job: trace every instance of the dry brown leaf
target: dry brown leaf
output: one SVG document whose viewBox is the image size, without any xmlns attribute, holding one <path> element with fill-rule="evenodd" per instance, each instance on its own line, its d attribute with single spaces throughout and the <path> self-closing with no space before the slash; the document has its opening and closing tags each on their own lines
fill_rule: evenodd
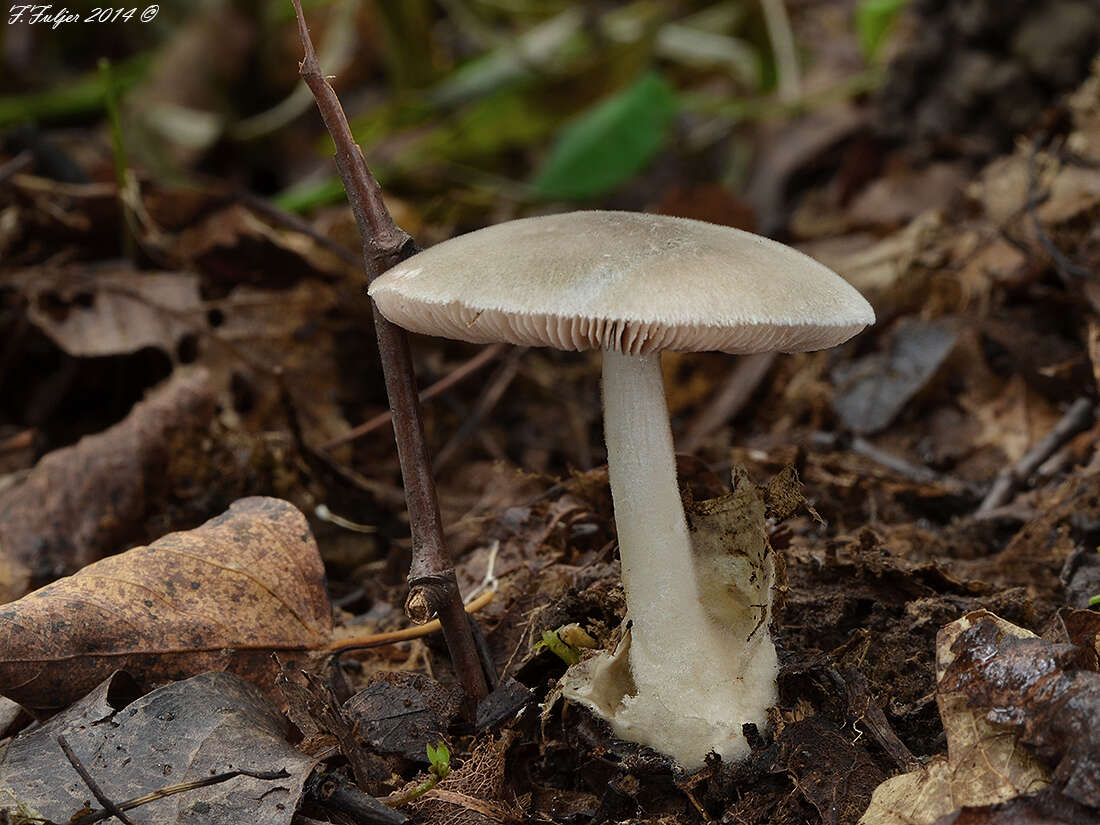
<svg viewBox="0 0 1100 825">
<path fill-rule="evenodd" d="M 206 310 L 220 319 L 216 330 L 199 342 L 198 362 L 211 371 L 213 384 L 225 398 L 225 408 L 246 415 L 252 430 L 269 427 L 283 415 L 279 384 L 268 371 L 277 366 L 283 370 L 282 380 L 295 404 L 306 443 L 321 443 L 346 432 L 349 426 L 340 405 L 344 377 L 334 325 L 329 319 L 342 300 L 336 287 L 317 280 L 304 280 L 289 288 L 277 290 L 241 284 L 224 297 L 206 302 Z M 244 408 L 231 402 L 231 388 L 237 385 L 251 399 Z"/>
<path fill-rule="evenodd" d="M 929 825 L 960 807 L 996 804 L 1021 794 L 1037 791 L 1049 783 L 1049 774 L 1043 765 L 1021 745 L 1017 731 L 986 721 L 984 709 L 968 707 L 968 691 L 938 689 L 937 702 L 947 738 L 948 755 L 936 757 L 924 768 L 889 779 L 875 790 L 870 804 L 859 825 Z M 959 635 L 980 621 L 994 623 L 1002 635 L 1018 638 L 1035 638 L 1033 634 L 985 611 L 975 611 L 944 627 L 937 636 L 937 682 L 942 686 L 948 668 L 956 656 L 950 649 Z"/>
<path fill-rule="evenodd" d="M 304 515 L 286 501 L 255 496 L 237 501 L 226 513 L 191 531 L 170 534 L 152 543 L 96 563 L 6 606 L 0 616 L 0 692 L 28 707 L 43 710 L 65 706 L 81 696 L 115 670 L 124 669 L 149 686 L 209 670 L 232 670 L 271 690 L 275 672 L 271 651 L 308 649 L 328 642 L 332 629 L 331 607 L 324 589 L 324 569 Z"/>
<path fill-rule="evenodd" d="M 28 318 L 67 353 L 77 357 L 123 354 L 135 352 L 145 347 L 158 347 L 175 359 L 178 341 L 186 334 L 207 323 L 202 315 L 198 275 L 172 272 L 138 272 L 126 266 L 96 268 L 80 265 L 58 269 L 46 268 L 25 270 L 11 280 L 26 298 Z"/>
<path fill-rule="evenodd" d="M 208 376 L 202 370 L 182 371 L 135 406 L 127 418 L 105 431 L 82 439 L 78 444 L 51 452 L 39 461 L 23 482 L 0 492 L 0 603 L 18 598 L 32 589 L 146 538 L 142 533 L 145 516 L 153 505 L 163 508 L 161 490 L 170 484 L 169 453 L 180 455 L 185 451 L 172 445 L 205 437 L 215 412 L 215 401 L 207 386 Z"/>
<path fill-rule="evenodd" d="M 1059 421 L 1059 415 L 1044 398 L 1030 388 L 1022 375 L 1015 375 L 1005 383 L 996 397 L 977 396 L 970 394 L 961 395 L 958 402 L 971 416 L 978 426 L 978 430 L 972 437 L 972 447 L 992 446 L 1000 449 L 1011 462 L 1019 461 L 1031 446 L 1050 430 Z"/>
<path fill-rule="evenodd" d="M 249 284 L 271 287 L 287 287 L 300 281 L 321 276 L 330 279 L 344 271 L 346 266 L 311 239 L 298 233 L 286 232 L 275 229 L 242 204 L 234 204 L 210 214 L 203 220 L 175 237 L 171 255 L 204 273 L 209 281 L 231 286 Z"/>
<path fill-rule="evenodd" d="M 923 303 L 927 297 L 927 279 L 918 266 L 928 249 L 935 247 L 942 236 L 949 232 L 943 217 L 939 212 L 931 211 L 922 214 L 902 229 L 877 242 L 847 250 L 843 245 L 807 245 L 804 249 L 835 270 L 870 300 L 878 312 L 883 313 L 919 300 Z"/>
</svg>

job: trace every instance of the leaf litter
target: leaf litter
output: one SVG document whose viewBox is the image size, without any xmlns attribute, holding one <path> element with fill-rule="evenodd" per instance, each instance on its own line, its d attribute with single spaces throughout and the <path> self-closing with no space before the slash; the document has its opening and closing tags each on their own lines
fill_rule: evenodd
<svg viewBox="0 0 1100 825">
<path fill-rule="evenodd" d="M 151 801 L 134 814 L 144 821 L 173 822 L 193 821 L 197 817 L 208 823 L 256 822 L 265 825 L 289 824 L 316 759 L 300 752 L 286 740 L 284 718 L 257 689 L 231 674 L 207 673 L 163 686 L 143 696 L 124 674 L 116 674 L 43 725 L 10 741 L 0 756 L 0 795 L 16 800 L 54 822 L 67 822 L 88 811 L 90 792 L 56 743 L 62 735 L 110 799 L 117 803 L 171 786 L 236 770 L 264 773 L 285 772 L 282 779 L 259 779 L 243 775 L 220 783 Z"/>
<path fill-rule="evenodd" d="M 992 88 L 1026 55 L 1025 82 L 1054 83 L 1058 73 L 1026 45 L 1047 24 L 1021 11 L 1020 54 L 1003 54 L 993 36 L 1017 19 L 983 2 L 936 16 L 940 3 L 913 4 L 928 26 L 912 59 L 938 69 L 902 91 L 915 107 L 880 101 L 872 112 L 896 129 L 916 118 L 920 143 L 954 159 L 927 168 L 867 135 L 877 121 L 858 111 L 759 127 L 757 134 L 783 137 L 761 155 L 735 219 L 783 231 L 867 292 L 883 322 L 840 352 L 775 358 L 738 410 L 698 439 L 698 458 L 680 461 L 680 479 L 696 503 L 721 497 L 731 466 L 744 465 L 756 481 L 796 470 L 816 515 L 777 506 L 764 528 L 786 572 L 786 604 L 774 619 L 782 657 L 779 704 L 748 761 L 680 777 L 656 755 L 615 742 L 593 721 L 553 700 L 565 662 L 536 650 L 542 634 L 576 623 L 606 648 L 624 612 L 605 471 L 600 469 L 595 361 L 532 352 L 516 357 L 514 382 L 476 432 L 455 445 L 439 491 L 464 593 L 494 580 L 498 594 L 479 616 L 490 658 L 512 692 L 482 730 L 449 714 L 453 678 L 443 648 L 431 638 L 344 654 L 338 667 L 295 654 L 330 638 L 331 600 L 317 559 L 306 578 L 284 569 L 270 585 L 275 602 L 312 604 L 314 629 L 295 638 L 262 610 L 215 609 L 223 630 L 208 658 L 185 663 L 182 640 L 197 629 L 131 597 L 73 591 L 175 641 L 177 661 L 118 657 L 148 688 L 211 666 L 245 670 L 275 701 L 273 662 L 232 653 L 247 636 L 300 668 L 344 741 L 288 704 L 306 752 L 338 770 L 356 750 L 367 757 L 362 780 L 377 797 L 418 783 L 430 738 L 447 739 L 457 767 L 411 810 L 421 822 L 604 821 L 851 823 L 877 815 L 872 793 L 881 782 L 923 782 L 897 822 L 1090 822 L 1095 819 L 1096 631 L 1086 606 L 1093 595 L 1100 517 L 1092 420 L 1012 481 L 1003 503 L 979 513 L 993 480 L 1027 456 L 1079 398 L 1095 404 L 1097 291 L 1079 272 L 1100 260 L 1091 226 L 1100 206 L 1093 165 L 1100 154 L 1095 75 L 1014 152 L 1008 137 L 1039 125 L 1032 97 L 1016 112 L 995 105 L 976 131 L 966 132 L 965 107 L 999 99 Z M 341 634 L 399 627 L 405 543 L 395 456 L 380 431 L 316 461 L 309 451 L 384 409 L 366 307 L 349 272 L 309 234 L 286 229 L 219 191 L 181 192 L 144 180 L 137 234 L 141 265 L 114 263 L 126 216 L 111 183 L 67 184 L 19 173 L 0 188 L 0 329 L 0 377 L 10 369 L 0 442 L 27 431 L 36 446 L 0 492 L 0 544 L 13 598 L 102 558 L 152 590 L 173 579 L 119 551 L 217 516 L 237 497 L 276 493 L 309 511 L 317 503 L 375 532 L 349 543 L 332 524 L 314 523 Z M 139 405 L 119 426 L 71 447 L 45 414 L 33 420 L 6 411 L 44 409 L 65 392 L 10 364 L 45 354 L 76 376 L 108 357 L 124 377 L 152 350 L 182 379 L 186 361 L 207 371 L 186 401 Z M 608 196 L 611 207 L 666 203 L 700 218 L 732 221 L 729 200 L 672 197 L 717 179 L 708 165 L 668 167 L 662 155 L 637 183 Z M 441 238 L 487 222 L 486 197 L 455 184 L 455 208 L 424 207 L 425 179 L 399 167 L 394 185 L 425 237 Z M 730 367 L 725 357 L 683 355 L 665 365 L 676 428 L 699 413 Z M 444 448 L 483 399 L 479 383 L 467 381 L 425 408 L 432 447 Z M 111 673 L 69 665 L 56 699 L 27 687 L 27 705 L 64 707 Z M 427 383 L 471 357 L 461 345 L 417 341 L 418 366 Z M 278 551 L 250 548 L 249 571 L 270 571 Z M 944 32 L 961 56 L 938 65 L 933 41 Z M 118 648 L 126 623 L 96 620 L 101 632 Z M 71 624 L 71 605 L 55 615 L 43 604 L 34 621 Z M 91 794 L 66 773 L 81 802 L 50 817 L 64 822 Z M 241 560 L 227 544 L 218 560 L 231 579 Z M 347 215 L 336 209 L 315 225 L 346 228 Z M 122 782 L 109 796 L 124 800 L 144 788 Z M 53 742 L 34 748 L 69 770 Z M 165 479 L 152 470 L 165 449 L 172 457 Z M 98 780 L 111 784 L 108 765 L 88 762 Z M 493 220 L 524 208 L 494 203 Z M 840 172 L 821 185 L 821 169 L 835 161 Z M 306 518 L 269 500 L 302 529 Z M 689 111 L 674 118 L 676 130 L 698 116 Z M 301 794 L 284 792 L 290 816 Z M 1033 633 L 1007 628 L 982 609 Z M 71 414 L 54 401 L 54 420 Z"/>
</svg>

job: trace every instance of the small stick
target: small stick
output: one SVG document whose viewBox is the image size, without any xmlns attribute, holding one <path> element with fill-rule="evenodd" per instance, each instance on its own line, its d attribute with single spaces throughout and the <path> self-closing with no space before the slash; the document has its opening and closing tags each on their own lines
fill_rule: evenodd
<svg viewBox="0 0 1100 825">
<path fill-rule="evenodd" d="M 692 453 L 706 437 L 739 414 L 764 379 L 777 357 L 778 353 L 759 353 L 740 358 L 709 403 L 691 420 L 678 446 L 678 452 Z"/>
<path fill-rule="evenodd" d="M 496 359 L 508 348 L 508 344 L 499 343 L 489 346 L 442 378 L 432 384 L 419 394 L 420 403 L 428 401 L 450 389 Z M 393 414 L 387 409 L 345 433 L 319 445 L 317 449 L 323 451 L 329 451 L 359 438 L 389 423 Z"/>
<path fill-rule="evenodd" d="M 1057 273 L 1062 280 L 1068 283 L 1074 278 L 1090 278 L 1092 274 L 1089 268 L 1077 264 L 1061 251 L 1042 225 L 1036 208 L 1049 196 L 1038 192 L 1039 175 L 1038 162 L 1038 153 L 1049 137 L 1046 132 L 1042 132 L 1034 139 L 1028 158 L 1028 186 L 1026 208 L 1041 246 L 1051 258 Z"/>
<path fill-rule="evenodd" d="M 518 348 L 513 351 L 491 378 L 476 405 L 453 436 L 438 453 L 435 467 L 440 468 L 445 466 L 457 455 L 460 448 L 479 427 L 484 420 L 501 399 L 518 372 L 520 359 L 527 348 Z"/>
<path fill-rule="evenodd" d="M 63 735 L 58 735 L 56 740 L 67 759 L 97 800 L 109 814 L 114 816 L 126 825 L 135 825 L 131 819 L 112 801 L 106 796 L 71 748 Z"/>
<path fill-rule="evenodd" d="M 856 436 L 849 441 L 837 434 L 819 431 L 811 435 L 810 442 L 815 447 L 825 449 L 850 449 L 853 453 L 860 455 L 901 476 L 914 483 L 921 484 L 940 484 L 965 491 L 968 486 L 956 479 L 941 475 L 925 466 L 913 464 L 900 457 L 881 449 L 868 440 L 860 436 Z"/>
<path fill-rule="evenodd" d="M 381 801 L 367 794 L 337 774 L 321 773 L 312 776 L 307 782 L 305 788 L 305 796 L 317 804 L 352 816 L 356 821 L 378 825 L 402 825 L 408 820 L 407 816 L 389 807 Z"/>
<path fill-rule="evenodd" d="M 335 640 L 318 649 L 339 653 L 388 645 L 423 637 L 440 630 L 440 621 L 436 619 L 425 624 L 393 631 L 388 631 L 361 637 Z M 464 609 L 469 614 L 473 614 L 492 601 L 496 590 L 490 590 L 470 602 Z"/>
<path fill-rule="evenodd" d="M 454 569 L 446 550 L 431 462 L 426 442 L 407 332 L 387 320 L 373 305 L 373 314 L 405 490 L 413 545 L 409 577 L 410 591 L 405 604 L 406 614 L 416 623 L 426 623 L 434 612 L 439 618 L 456 674 L 466 694 L 468 715 L 472 717 L 478 704 L 489 692 L 463 606 Z M 335 160 L 361 236 L 368 282 L 417 251 L 414 241 L 394 223 L 383 201 L 382 192 L 352 134 L 348 121 L 334 90 L 323 75 L 310 38 L 300 0 L 293 0 L 304 54 L 299 73 L 310 88 L 336 148 Z"/>
<path fill-rule="evenodd" d="M 0 184 L 31 167 L 33 163 L 33 154 L 29 149 L 23 151 L 16 155 L 10 160 L 0 166 Z"/>
<path fill-rule="evenodd" d="M 995 479 L 988 493 L 977 510 L 978 515 L 984 514 L 1006 504 L 1017 487 L 1037 470 L 1042 463 L 1054 453 L 1074 435 L 1087 427 L 1093 420 L 1093 404 L 1088 398 L 1078 398 L 1049 433 L 1029 450 L 1014 466 L 1002 470 Z"/>
</svg>

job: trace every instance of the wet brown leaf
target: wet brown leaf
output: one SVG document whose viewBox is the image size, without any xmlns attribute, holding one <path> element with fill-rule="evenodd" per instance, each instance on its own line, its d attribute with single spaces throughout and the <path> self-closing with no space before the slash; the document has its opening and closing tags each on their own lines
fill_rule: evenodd
<svg viewBox="0 0 1100 825">
<path fill-rule="evenodd" d="M 205 438 L 216 408 L 203 371 L 184 371 L 137 404 L 125 420 L 103 432 L 82 439 L 78 444 L 55 451 L 42 458 L 23 482 L 0 492 L 0 602 L 11 601 L 40 586 L 144 538 L 140 527 L 150 507 L 162 505 L 160 494 L 171 473 L 164 472 L 174 443 Z"/>
<path fill-rule="evenodd" d="M 33 709 L 63 708 L 116 669 L 125 669 L 145 684 L 157 684 L 207 670 L 231 670 L 243 674 L 270 690 L 275 670 L 269 654 L 274 650 L 300 650 L 326 643 L 332 630 L 331 607 L 324 589 L 324 569 L 304 516 L 287 501 L 256 497 L 239 500 L 226 513 L 191 531 L 169 534 L 153 543 L 96 563 L 6 606 L 0 615 L 0 692 Z"/>
<path fill-rule="evenodd" d="M 937 819 L 964 805 L 989 805 L 1037 790 L 1049 782 L 1049 774 L 1040 762 L 1023 748 L 1016 733 L 986 719 L 984 711 L 970 707 L 970 692 L 953 680 L 951 668 L 958 654 L 953 648 L 955 641 L 978 622 L 988 622 L 1002 638 L 1035 638 L 1033 634 L 983 611 L 975 611 L 942 629 L 937 638 L 937 702 L 947 737 L 948 755 L 936 757 L 924 768 L 889 779 L 874 790 L 870 805 L 860 820 L 861 825 L 932 825 Z"/>
<path fill-rule="evenodd" d="M 315 760 L 297 751 L 285 740 L 285 722 L 275 708 L 252 686 L 231 674 L 207 673 L 160 688 L 139 699 L 127 696 L 129 680 L 119 674 L 98 685 L 89 695 L 40 727 L 13 740 L 0 756 L 0 809 L 26 805 L 55 822 L 66 822 L 93 797 L 56 743 L 61 734 L 108 798 L 117 803 L 169 786 L 235 770 L 272 773 L 284 769 L 291 775 L 286 779 L 264 780 L 243 776 L 153 801 L 130 812 L 135 821 L 165 823 L 202 822 L 211 825 L 289 825 Z"/>
<path fill-rule="evenodd" d="M 957 654 L 940 686 L 964 698 L 968 706 L 983 714 L 986 724 L 1017 727 L 1020 741 L 1029 746 L 1047 765 L 1053 766 L 1052 783 L 1067 796 L 1080 803 L 1100 809 L 1100 674 L 1096 673 L 1096 648 L 1054 643 L 1034 638 L 1013 638 L 991 614 L 971 614 L 975 624 L 961 633 L 951 646 Z"/>
<path fill-rule="evenodd" d="M 1073 802 L 1052 789 L 1048 788 L 1036 794 L 1019 796 L 998 805 L 966 807 L 938 819 L 933 825 L 1093 825 L 1096 821 L 1096 811 Z"/>
</svg>

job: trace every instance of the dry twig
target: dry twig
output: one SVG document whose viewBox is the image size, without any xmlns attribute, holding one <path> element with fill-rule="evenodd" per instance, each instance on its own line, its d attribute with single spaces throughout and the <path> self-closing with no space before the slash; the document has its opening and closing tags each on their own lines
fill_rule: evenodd
<svg viewBox="0 0 1100 825">
<path fill-rule="evenodd" d="M 68 743 L 63 735 L 58 735 L 56 740 L 67 759 L 96 799 L 103 807 L 105 811 L 127 825 L 135 825 L 131 819 L 120 809 L 118 805 L 107 797 L 94 779 L 86 769 Z"/>
<path fill-rule="evenodd" d="M 1052 455 L 1073 436 L 1089 425 L 1093 418 L 1093 404 L 1088 398 L 1078 398 L 1049 433 L 1029 450 L 1016 464 L 1001 471 L 994 481 L 988 493 L 978 509 L 977 514 L 985 514 L 1007 503 L 1015 489 L 1038 469 L 1043 462 Z"/>
<path fill-rule="evenodd" d="M 419 394 L 420 403 L 428 401 L 452 388 L 499 357 L 511 345 L 500 343 L 486 347 L 473 357 L 428 387 Z M 347 432 L 320 445 L 317 450 L 328 451 L 359 438 L 389 423 L 392 417 L 391 411 L 387 410 L 371 418 Z"/>
<path fill-rule="evenodd" d="M 463 607 L 453 566 L 446 551 L 430 457 L 425 438 L 408 337 L 404 330 L 389 322 L 375 307 L 373 313 L 406 495 L 413 545 L 409 577 L 410 591 L 405 607 L 407 616 L 421 624 L 437 613 L 455 669 L 467 697 L 469 715 L 489 691 Z M 383 201 L 381 190 L 352 134 L 348 121 L 334 90 L 323 75 L 310 38 L 300 0 L 293 0 L 304 53 L 300 74 L 315 96 L 324 123 L 334 140 L 336 162 L 363 242 L 363 260 L 368 282 L 417 251 L 415 242 L 394 223 Z"/>
</svg>

